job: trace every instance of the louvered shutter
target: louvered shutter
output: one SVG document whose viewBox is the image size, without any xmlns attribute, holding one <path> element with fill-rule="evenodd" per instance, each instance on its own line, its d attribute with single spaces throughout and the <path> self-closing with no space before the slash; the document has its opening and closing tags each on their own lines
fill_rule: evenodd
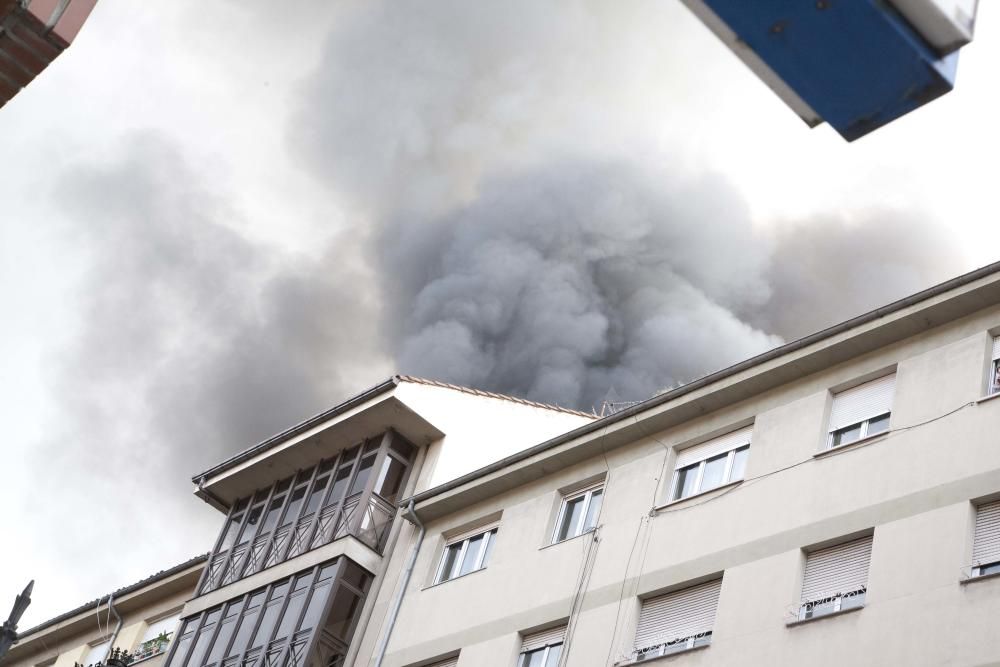
<svg viewBox="0 0 1000 667">
<path fill-rule="evenodd" d="M 737 448 L 750 443 L 752 432 L 752 425 L 683 450 L 678 453 L 675 468 L 679 469 L 694 463 Z"/>
<path fill-rule="evenodd" d="M 457 667 L 458 663 L 459 657 L 458 655 L 452 657 L 432 664 L 427 667 Z"/>
<path fill-rule="evenodd" d="M 1000 561 L 1000 500 L 979 506 L 977 510 L 973 550 L 973 565 L 979 565 L 988 564 Z"/>
<path fill-rule="evenodd" d="M 140 641 L 142 643 L 156 638 L 162 633 L 170 634 L 176 629 L 179 622 L 179 614 L 175 614 L 165 618 L 149 623 L 147 628 Z"/>
<path fill-rule="evenodd" d="M 834 396 L 830 419 L 829 431 L 834 431 L 886 413 L 891 411 L 894 393 L 895 381 L 895 373 L 871 381 L 839 393 Z"/>
<path fill-rule="evenodd" d="M 722 580 L 719 579 L 685 589 L 649 599 L 643 601 L 637 629 L 634 649 L 638 651 L 661 644 L 711 631 L 714 624 Z"/>
<path fill-rule="evenodd" d="M 1000 336 L 993 337 L 992 359 L 995 360 L 1000 359 Z"/>
<path fill-rule="evenodd" d="M 563 643 L 566 630 L 566 626 L 559 626 L 554 628 L 527 635 L 523 637 L 521 652 L 524 653 L 546 647 Z"/>
<path fill-rule="evenodd" d="M 807 555 L 806 565 L 801 598 L 802 603 L 810 602 L 858 590 L 867 585 L 873 538 L 871 536 L 815 551 Z"/>
</svg>

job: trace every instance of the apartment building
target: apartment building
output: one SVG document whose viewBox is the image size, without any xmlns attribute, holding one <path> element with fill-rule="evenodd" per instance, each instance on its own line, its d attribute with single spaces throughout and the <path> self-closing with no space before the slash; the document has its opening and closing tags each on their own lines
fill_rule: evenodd
<svg viewBox="0 0 1000 667">
<path fill-rule="evenodd" d="M 193 596 L 182 608 L 183 621 L 168 658 L 167 665 L 259 666 L 316 664 L 328 667 L 355 663 L 355 629 L 384 614 L 376 605 L 389 560 L 404 522 L 397 511 L 401 499 L 461 476 L 541 441 L 595 420 L 593 415 L 416 378 L 397 376 L 194 477 L 197 495 L 227 515 Z"/>
<path fill-rule="evenodd" d="M 357 634 L 357 664 L 402 667 L 590 667 L 644 663 L 688 665 L 1000 665 L 1000 404 L 1000 299 L 1000 265 L 993 265 L 754 358 L 400 501 L 408 520 L 395 543 L 369 620 Z"/>
<path fill-rule="evenodd" d="M 96 0 L 0 0 L 0 107 L 2 107 L 46 68 L 71 44 L 96 4 Z"/>
<path fill-rule="evenodd" d="M 145 667 L 161 667 L 176 631 L 184 604 L 193 594 L 207 558 L 206 554 L 191 559 L 58 616 L 19 634 L 18 643 L 14 645 L 3 659 L 4 667 L 71 667 L 75 664 L 89 665 L 105 662 L 113 646 L 128 652 L 133 656 L 133 664 Z"/>
</svg>

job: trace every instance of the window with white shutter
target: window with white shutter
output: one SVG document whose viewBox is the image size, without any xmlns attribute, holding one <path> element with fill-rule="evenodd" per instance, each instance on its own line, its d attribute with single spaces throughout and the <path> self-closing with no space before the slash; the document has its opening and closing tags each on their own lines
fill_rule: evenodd
<svg viewBox="0 0 1000 667">
<path fill-rule="evenodd" d="M 1000 393 L 1000 335 L 993 338 L 989 378 L 988 379 L 988 395 Z"/>
<path fill-rule="evenodd" d="M 633 660 L 638 661 L 648 660 L 658 657 L 709 644 L 711 640 L 722 580 L 718 579 L 681 590 L 643 600 L 634 645 Z"/>
<path fill-rule="evenodd" d="M 677 456 L 669 496 L 670 501 L 677 500 L 704 492 L 725 484 L 743 479 L 751 441 L 752 426 L 737 430 L 692 447 L 680 451 Z"/>
<path fill-rule="evenodd" d="M 522 638 L 522 646 L 518 662 L 518 667 L 556 667 L 559 663 L 566 630 L 566 626 L 560 626 L 527 635 Z"/>
<path fill-rule="evenodd" d="M 864 605 L 866 595 L 873 536 L 863 538 L 813 551 L 807 554 L 799 611 L 799 619 L 813 618 Z"/>
<path fill-rule="evenodd" d="M 829 427 L 829 447 L 836 447 L 887 431 L 893 402 L 896 376 L 891 374 L 838 393 L 833 396 Z"/>
<path fill-rule="evenodd" d="M 973 576 L 979 576 L 1000 573 L 1000 500 L 982 505 L 977 507 L 973 547 Z"/>
<path fill-rule="evenodd" d="M 431 664 L 425 667 L 457 667 L 459 658 L 460 656 L 456 655 L 451 657 Z"/>
</svg>

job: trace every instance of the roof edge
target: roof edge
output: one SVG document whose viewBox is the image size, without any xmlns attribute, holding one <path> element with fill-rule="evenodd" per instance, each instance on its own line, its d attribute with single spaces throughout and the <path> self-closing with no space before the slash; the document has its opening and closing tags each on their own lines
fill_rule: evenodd
<svg viewBox="0 0 1000 667">
<path fill-rule="evenodd" d="M 139 581 L 115 590 L 110 593 L 50 619 L 25 631 L 17 634 L 19 645 L 25 640 L 30 639 L 30 635 L 35 634 L 97 607 L 99 603 L 110 595 L 117 597 L 130 594 L 182 572 L 196 565 L 203 563 L 208 560 L 209 552 L 194 557 L 188 560 L 156 573 Z"/>
<path fill-rule="evenodd" d="M 650 398 L 638 404 L 608 416 L 596 420 L 437 486 L 403 499 L 399 504 L 400 508 L 426 501 L 499 471 L 506 467 L 527 459 L 576 439 L 598 431 L 618 422 L 637 417 L 642 412 L 676 399 L 747 370 L 853 329 L 996 273 L 1000 272 L 1000 262 L 995 262 L 888 304 L 790 342 Z"/>
<path fill-rule="evenodd" d="M 201 480 L 216 475 L 265 451 L 327 420 L 345 412 L 357 406 L 398 386 L 402 380 L 401 376 L 394 375 L 386 380 L 369 388 L 337 405 L 307 419 L 249 448 L 238 453 L 216 465 L 192 477 L 192 482 L 196 484 Z"/>
</svg>

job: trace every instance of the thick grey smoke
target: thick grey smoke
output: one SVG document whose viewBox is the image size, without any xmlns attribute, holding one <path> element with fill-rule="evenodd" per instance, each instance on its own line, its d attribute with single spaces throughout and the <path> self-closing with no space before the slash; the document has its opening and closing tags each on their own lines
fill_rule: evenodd
<svg viewBox="0 0 1000 667">
<path fill-rule="evenodd" d="M 191 475 L 357 391 L 356 365 L 377 364 L 379 343 L 370 322 L 378 315 L 378 302 L 355 277 L 364 255 L 356 242 L 339 237 L 318 257 L 293 256 L 256 244 L 237 232 L 243 216 L 196 178 L 171 143 L 154 134 L 135 135 L 103 165 L 82 164 L 56 183 L 64 228 L 89 266 L 77 289 L 82 324 L 54 370 L 52 392 L 58 399 L 59 421 L 48 429 L 49 437 L 30 452 L 34 467 L 58 484 L 46 490 L 46 504 L 31 513 L 41 525 L 61 526 L 60 558 L 77 557 L 82 563 L 112 535 L 140 572 L 186 558 L 207 545 L 218 521 L 213 512 L 192 513 Z M 164 544 L 154 539 L 159 525 L 185 525 L 200 541 Z M 95 563 L 94 580 L 123 583 L 115 558 Z M 75 516 L 116 517 L 110 525 L 63 520 L 69 507 Z M 95 533 L 113 530 L 95 543 Z"/>
<path fill-rule="evenodd" d="M 766 246 L 755 239 L 740 200 L 725 183 L 712 179 L 685 183 L 669 170 L 568 159 L 484 183 L 479 198 L 441 219 L 429 221 L 395 220 L 388 230 L 384 266 L 393 268 L 386 280 L 405 286 L 388 312 L 401 314 L 395 326 L 398 359 L 405 369 L 466 384 L 496 388 L 534 399 L 590 408 L 612 388 L 629 397 L 644 398 L 669 385 L 680 383 L 778 344 L 780 340 L 748 325 L 733 314 L 734 308 L 765 305 L 771 295 L 763 277 L 767 265 Z M 430 235 L 419 245 L 409 237 Z"/>
<path fill-rule="evenodd" d="M 322 63 L 308 83 L 291 141 L 322 181 L 345 190 L 368 216 L 386 311 L 392 353 L 403 371 L 582 408 L 592 408 L 610 390 L 635 401 L 933 283 L 957 266 L 947 239 L 921 233 L 928 224 L 907 212 L 873 213 L 850 223 L 835 215 L 756 229 L 738 192 L 722 178 L 700 175 L 645 145 L 646 137 L 633 133 L 628 120 L 645 109 L 628 106 L 633 82 L 655 80 L 656 57 L 642 48 L 670 14 L 664 3 L 640 3 L 606 12 L 601 3 L 571 2 L 552 7 L 528 1 L 498 4 L 369 2 L 342 17 L 328 40 Z"/>
</svg>

